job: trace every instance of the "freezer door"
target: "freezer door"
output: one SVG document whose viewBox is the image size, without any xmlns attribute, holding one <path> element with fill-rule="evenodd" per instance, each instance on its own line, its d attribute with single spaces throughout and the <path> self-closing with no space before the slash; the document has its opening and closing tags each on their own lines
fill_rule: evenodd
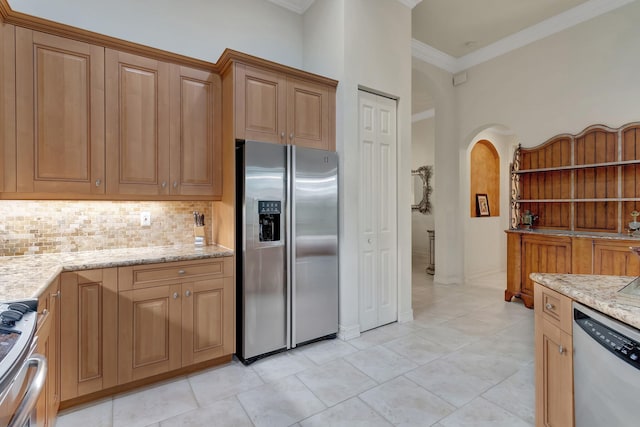
<svg viewBox="0 0 640 427">
<path fill-rule="evenodd" d="M 292 147 L 293 166 L 292 203 L 293 209 L 291 215 L 294 226 L 292 236 L 293 245 L 292 254 L 292 346 L 329 335 L 337 333 L 338 325 L 338 161 L 336 153 L 306 148 Z"/>
<path fill-rule="evenodd" d="M 244 147 L 244 203 L 243 210 L 244 224 L 243 229 L 244 241 L 242 258 L 243 268 L 242 274 L 241 304 L 242 343 L 239 347 L 241 358 L 247 359 L 287 347 L 287 319 L 286 270 L 285 241 L 286 237 L 285 223 L 286 210 L 286 147 L 273 144 L 246 141 Z"/>
</svg>

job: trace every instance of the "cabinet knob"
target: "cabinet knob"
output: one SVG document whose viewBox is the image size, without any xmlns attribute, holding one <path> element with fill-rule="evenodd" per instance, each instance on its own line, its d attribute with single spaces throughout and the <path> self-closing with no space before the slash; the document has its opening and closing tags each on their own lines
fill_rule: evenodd
<svg viewBox="0 0 640 427">
<path fill-rule="evenodd" d="M 372 239 L 370 238 L 368 239 L 367 240 L 367 241 L 369 244 L 372 243 Z"/>
<path fill-rule="evenodd" d="M 555 308 L 555 306 L 554 305 L 550 303 L 546 303 L 545 306 L 545 307 L 547 310 L 551 310 Z"/>
<path fill-rule="evenodd" d="M 563 346 L 564 345 L 559 345 L 559 353 L 562 354 L 566 351 L 565 350 Z"/>
<path fill-rule="evenodd" d="M 96 179 L 95 184 L 96 187 L 99 187 L 101 184 L 101 179 L 97 178 L 99 179 Z"/>
<path fill-rule="evenodd" d="M 163 189 L 166 188 L 167 184 L 166 181 L 163 181 L 161 185 L 161 186 Z"/>
<path fill-rule="evenodd" d="M 291 140 L 293 140 L 294 134 L 292 133 L 290 133 L 289 138 Z"/>
<path fill-rule="evenodd" d="M 186 272 L 186 271 L 182 269 L 178 271 L 179 276 L 180 275 L 184 275 Z"/>
<path fill-rule="evenodd" d="M 186 297 L 190 297 L 191 295 L 191 291 L 189 290 L 188 289 L 185 293 Z"/>
<path fill-rule="evenodd" d="M 173 299 L 178 299 L 179 295 L 179 294 L 178 292 L 174 292 L 173 295 Z"/>
<path fill-rule="evenodd" d="M 178 183 L 179 182 L 175 181 L 173 183 L 173 188 L 177 188 L 178 187 Z"/>
<path fill-rule="evenodd" d="M 60 297 L 60 295 L 61 293 L 59 289 L 57 292 L 50 295 L 52 298 L 56 298 Z"/>
<path fill-rule="evenodd" d="M 285 137 L 285 132 L 281 132 L 281 138 L 284 139 Z"/>
</svg>

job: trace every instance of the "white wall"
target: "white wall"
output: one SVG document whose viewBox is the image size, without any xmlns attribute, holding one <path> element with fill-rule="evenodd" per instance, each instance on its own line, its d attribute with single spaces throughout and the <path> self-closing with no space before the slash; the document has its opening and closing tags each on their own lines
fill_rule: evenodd
<svg viewBox="0 0 640 427">
<path fill-rule="evenodd" d="M 474 272 L 487 253 L 465 248 L 466 242 L 485 240 L 484 229 L 475 226 L 465 231 L 464 240 L 450 228 L 451 224 L 464 224 L 468 215 L 468 183 L 464 176 L 468 167 L 467 152 L 470 143 L 479 132 L 493 125 L 503 125 L 514 132 L 519 143 L 526 147 L 537 146 L 558 133 L 577 133 L 589 125 L 599 123 L 615 127 L 640 119 L 640 56 L 637 51 L 640 44 L 640 2 L 636 1 L 606 14 L 469 69 L 467 83 L 453 88 L 452 97 L 436 97 L 436 201 L 436 282 L 444 269 L 453 276 L 439 278 L 443 282 L 454 280 L 460 258 L 474 258 L 462 264 Z M 443 71 L 418 60 L 414 60 L 414 67 L 434 82 L 440 81 L 443 93 L 452 85 L 443 78 Z M 507 238 L 497 225 L 490 238 L 503 240 Z M 445 182 L 452 185 L 447 194 L 441 191 Z M 450 162 L 453 150 L 458 150 L 455 163 Z M 446 233 L 452 238 L 444 242 L 438 239 Z M 459 201 L 452 200 L 452 193 L 459 195 Z M 444 111 L 440 105 L 447 105 L 450 110 Z M 455 126 L 444 126 L 452 120 Z M 508 193 L 502 197 L 508 200 Z"/>
<path fill-rule="evenodd" d="M 506 271 L 506 238 L 504 232 L 509 226 L 509 202 L 510 180 L 509 167 L 516 144 L 516 136 L 505 131 L 497 131 L 489 129 L 478 133 L 470 142 L 465 154 L 463 176 L 464 174 L 462 200 L 463 210 L 466 214 L 463 224 L 464 228 L 464 248 L 465 254 L 464 272 L 466 281 L 471 281 L 477 277 L 492 273 Z M 500 158 L 500 216 L 482 217 L 473 217 L 469 216 L 470 208 L 470 176 L 471 152 L 475 144 L 482 139 L 492 142 Z"/>
<path fill-rule="evenodd" d="M 435 122 L 434 118 L 429 118 L 412 123 L 412 140 L 411 169 L 414 170 L 421 166 L 434 166 L 435 136 Z M 420 257 L 424 257 L 428 256 L 429 241 L 427 230 L 434 229 L 434 213 L 424 214 L 418 211 L 412 211 L 412 255 Z M 434 176 L 432 175 L 430 182 L 432 189 L 434 188 Z M 434 206 L 433 201 L 434 194 L 432 190 L 431 197 L 432 206 Z"/>
<path fill-rule="evenodd" d="M 410 188 L 411 150 L 411 90 L 410 9 L 395 0 L 317 0 L 306 13 L 304 21 L 304 68 L 336 78 L 340 81 L 337 94 L 338 111 L 337 132 L 337 150 L 340 157 L 341 176 L 340 189 L 341 229 L 340 284 L 340 336 L 348 338 L 359 334 L 358 311 L 358 201 L 359 179 L 358 122 L 358 87 L 362 86 L 398 97 L 398 194 L 398 279 L 399 321 L 412 319 L 411 300 Z"/>
<path fill-rule="evenodd" d="M 225 48 L 230 48 L 298 68 L 302 66 L 302 16 L 263 0 L 134 0 L 111 0 L 107 1 L 89 0 L 8 0 L 13 10 L 22 12 L 118 38 L 212 62 L 216 62 Z"/>
</svg>

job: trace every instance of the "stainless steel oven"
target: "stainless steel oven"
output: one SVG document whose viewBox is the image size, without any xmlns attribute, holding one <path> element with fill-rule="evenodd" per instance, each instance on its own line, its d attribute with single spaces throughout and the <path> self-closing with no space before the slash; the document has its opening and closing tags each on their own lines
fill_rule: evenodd
<svg viewBox="0 0 640 427">
<path fill-rule="evenodd" d="M 45 382 L 47 365 L 44 357 L 34 353 L 37 343 L 35 335 L 37 320 L 37 300 L 0 304 L 0 427 L 24 427 L 35 426 L 35 410 L 37 401 Z"/>
</svg>

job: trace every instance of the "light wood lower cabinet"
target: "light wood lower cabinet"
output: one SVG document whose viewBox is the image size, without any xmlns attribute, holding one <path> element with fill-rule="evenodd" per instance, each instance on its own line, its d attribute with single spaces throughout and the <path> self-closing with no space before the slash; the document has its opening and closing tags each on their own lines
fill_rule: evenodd
<svg viewBox="0 0 640 427">
<path fill-rule="evenodd" d="M 233 258 L 223 258 L 211 260 L 158 264 L 124 267 L 119 269 L 119 334 L 118 383 L 123 384 L 234 353 L 234 286 L 232 274 Z"/>
<path fill-rule="evenodd" d="M 59 277 L 43 292 L 38 301 L 38 326 L 36 334 L 38 338 L 36 352 L 44 356 L 47 360 L 47 371 L 46 380 L 37 404 L 36 427 L 53 427 L 60 402 L 60 385 L 59 352 L 60 348 L 59 317 L 60 313 L 59 308 L 60 286 Z"/>
<path fill-rule="evenodd" d="M 555 427 L 570 427 L 574 425 L 573 362 L 572 331 L 572 311 L 571 300 L 567 297 L 535 283 L 535 369 L 536 391 L 536 426 Z"/>
<path fill-rule="evenodd" d="M 61 334 L 61 397 L 63 401 L 99 391 L 117 385 L 117 347 L 118 343 L 117 294 L 117 268 L 109 268 L 74 272 L 66 272 L 61 274 L 61 323 L 64 333 Z"/>
</svg>

